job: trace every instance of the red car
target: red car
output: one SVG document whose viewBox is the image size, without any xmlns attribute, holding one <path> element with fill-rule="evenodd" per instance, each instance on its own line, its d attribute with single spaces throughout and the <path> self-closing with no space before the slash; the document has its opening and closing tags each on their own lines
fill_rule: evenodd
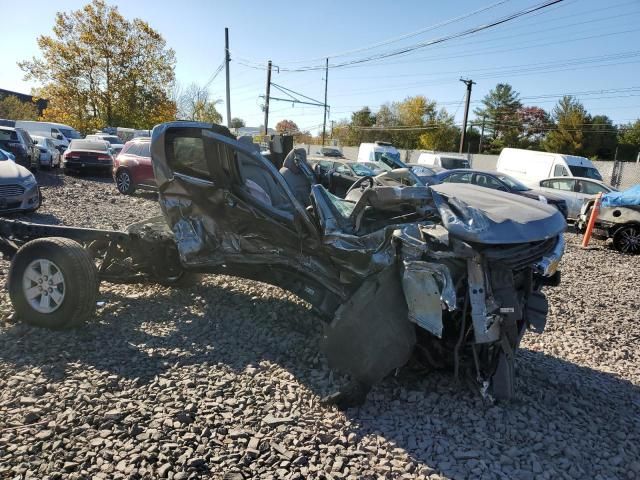
<svg viewBox="0 0 640 480">
<path fill-rule="evenodd" d="M 126 143 L 122 150 L 117 156 L 114 162 L 113 169 L 113 177 L 117 188 L 120 193 L 128 195 L 134 193 L 137 188 L 146 189 L 154 189 L 156 184 L 151 162 L 150 149 L 151 138 L 147 137 L 138 137 Z"/>
</svg>

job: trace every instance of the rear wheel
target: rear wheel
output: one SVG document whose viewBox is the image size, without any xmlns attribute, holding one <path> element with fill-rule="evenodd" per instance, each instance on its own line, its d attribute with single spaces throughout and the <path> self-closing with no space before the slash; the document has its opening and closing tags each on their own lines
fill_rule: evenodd
<svg viewBox="0 0 640 480">
<path fill-rule="evenodd" d="M 129 170 L 122 169 L 117 172 L 115 179 L 116 186 L 118 190 L 121 194 L 130 195 L 134 193 L 136 188 Z"/>
<path fill-rule="evenodd" d="M 614 248 L 623 253 L 634 254 L 640 254 L 640 224 L 636 225 L 630 225 L 624 226 L 618 229 L 613 236 L 613 242 Z"/>
<path fill-rule="evenodd" d="M 13 259 L 10 267 L 8 281 L 10 297 L 18 317 L 26 323 L 41 327 L 60 329 L 76 327 L 85 322 L 95 310 L 98 280 L 98 273 L 90 254 L 78 243 L 69 239 L 57 237 L 35 239 L 27 243 L 20 248 Z"/>
</svg>

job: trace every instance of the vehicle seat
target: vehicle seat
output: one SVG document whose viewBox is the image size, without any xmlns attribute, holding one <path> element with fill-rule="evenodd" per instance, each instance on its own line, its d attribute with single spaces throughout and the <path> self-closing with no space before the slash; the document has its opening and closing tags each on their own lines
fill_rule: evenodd
<svg viewBox="0 0 640 480">
<path fill-rule="evenodd" d="M 265 203 L 261 196 L 252 194 L 256 191 L 254 185 L 256 185 L 269 197 L 270 205 L 277 209 L 291 211 L 293 206 L 280 186 L 276 182 L 269 171 L 248 155 L 238 152 L 238 166 L 244 187 L 246 191 L 259 201 Z M 259 145 L 253 143 L 251 137 L 240 137 L 239 141 L 253 150 L 259 153 Z M 248 182 L 253 182 L 253 186 Z"/>
<path fill-rule="evenodd" d="M 310 206 L 311 181 L 298 165 L 298 163 L 302 163 L 306 165 L 310 173 L 313 171 L 307 162 L 306 151 L 302 148 L 298 148 L 290 151 L 288 155 L 284 158 L 283 166 L 280 170 L 280 172 L 289 186 L 295 198 L 305 207 Z"/>
</svg>

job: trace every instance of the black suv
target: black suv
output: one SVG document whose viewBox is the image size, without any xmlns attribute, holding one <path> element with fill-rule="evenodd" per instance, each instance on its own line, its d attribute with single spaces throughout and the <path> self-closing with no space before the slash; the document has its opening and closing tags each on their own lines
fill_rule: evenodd
<svg viewBox="0 0 640 480">
<path fill-rule="evenodd" d="M 29 169 L 37 170 L 39 165 L 39 149 L 26 130 L 19 128 L 0 126 L 0 149 L 4 150 L 11 153 L 15 156 L 15 162 Z"/>
</svg>

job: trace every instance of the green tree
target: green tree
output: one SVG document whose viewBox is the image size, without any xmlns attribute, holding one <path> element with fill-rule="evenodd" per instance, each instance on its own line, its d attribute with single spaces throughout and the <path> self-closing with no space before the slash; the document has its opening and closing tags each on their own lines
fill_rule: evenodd
<svg viewBox="0 0 640 480">
<path fill-rule="evenodd" d="M 241 128 L 246 126 L 245 121 L 242 119 L 237 117 L 233 117 L 235 118 L 232 118 L 230 124 L 231 128 Z"/>
<path fill-rule="evenodd" d="M 517 146 L 518 142 L 519 133 L 522 129 L 518 112 L 523 105 L 519 99 L 519 93 L 514 90 L 511 85 L 500 83 L 483 98 L 482 103 L 482 107 L 474 109 L 474 113 L 480 122 L 484 116 L 486 126 L 485 131 L 489 138 L 487 149 L 491 151 L 497 151 L 506 146 Z"/>
<path fill-rule="evenodd" d="M 555 129 L 548 132 L 543 144 L 545 150 L 551 152 L 578 155 L 584 155 L 586 150 L 585 134 L 586 126 L 589 122 L 590 118 L 585 108 L 578 100 L 571 96 L 564 96 L 555 107 L 552 115 L 555 125 Z"/>
<path fill-rule="evenodd" d="M 619 143 L 621 144 L 632 145 L 640 148 L 640 119 L 637 119 L 635 122 L 624 125 L 619 129 Z"/>
<path fill-rule="evenodd" d="M 352 113 L 348 137 L 348 145 L 355 145 L 375 139 L 375 132 L 366 129 L 375 125 L 376 117 L 372 113 L 369 107 L 365 106 L 359 110 Z"/>
<path fill-rule="evenodd" d="M 168 47 L 162 36 L 141 19 L 128 20 L 122 16 L 116 7 L 107 5 L 103 0 L 94 0 L 81 9 L 67 13 L 57 12 L 52 36 L 41 35 L 37 40 L 42 57 L 18 63 L 25 73 L 25 79 L 39 81 L 43 86 L 35 92 L 40 96 L 49 100 L 49 107 L 44 113 L 44 118 L 69 123 L 83 130 L 107 125 L 140 128 L 151 128 L 155 123 L 175 118 L 176 108 L 170 97 L 170 90 L 174 80 L 175 53 Z"/>
<path fill-rule="evenodd" d="M 34 103 L 30 102 L 24 102 L 14 95 L 8 95 L 0 100 L 0 118 L 18 120 L 37 120 L 38 116 L 38 111 Z"/>
<path fill-rule="evenodd" d="M 585 139 L 585 156 L 594 158 L 610 160 L 614 158 L 615 151 L 618 144 L 618 130 L 609 117 L 605 115 L 597 115 L 590 118 L 589 125 L 584 129 Z"/>
</svg>

